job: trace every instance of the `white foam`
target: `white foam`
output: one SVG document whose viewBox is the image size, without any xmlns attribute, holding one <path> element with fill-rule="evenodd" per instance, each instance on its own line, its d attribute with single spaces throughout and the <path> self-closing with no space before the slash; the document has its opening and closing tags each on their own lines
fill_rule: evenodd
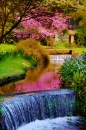
<svg viewBox="0 0 86 130">
<path fill-rule="evenodd" d="M 21 126 L 23 127 L 18 128 L 18 130 L 55 130 L 53 129 L 63 126 L 61 127 L 65 126 L 63 127 L 68 126 L 68 123 L 66 122 L 71 121 L 73 123 L 74 123 L 80 118 L 78 117 L 58 117 L 60 118 L 51 119 L 41 120 L 37 120 L 28 124 Z"/>
</svg>

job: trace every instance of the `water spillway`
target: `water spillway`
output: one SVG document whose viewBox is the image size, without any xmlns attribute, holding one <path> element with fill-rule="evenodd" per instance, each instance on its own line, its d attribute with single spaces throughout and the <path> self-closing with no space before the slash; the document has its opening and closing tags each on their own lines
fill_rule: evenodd
<svg viewBox="0 0 86 130">
<path fill-rule="evenodd" d="M 73 90 L 65 89 L 59 89 L 61 90 L 44 91 L 40 91 L 29 93 L 27 93 L 17 94 L 11 97 L 11 96 L 6 98 L 3 102 L 2 107 L 2 116 L 4 119 L 4 123 L 2 123 L 2 130 L 17 130 L 18 128 L 19 127 L 23 125 L 36 120 L 36 119 L 40 119 L 40 120 L 48 118 L 62 117 L 67 116 L 75 116 L 76 114 L 76 95 L 74 91 Z"/>
</svg>

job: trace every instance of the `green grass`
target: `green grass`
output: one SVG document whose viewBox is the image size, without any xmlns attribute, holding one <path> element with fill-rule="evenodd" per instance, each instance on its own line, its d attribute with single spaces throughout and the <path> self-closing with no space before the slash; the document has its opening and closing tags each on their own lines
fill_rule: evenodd
<svg viewBox="0 0 86 130">
<path fill-rule="evenodd" d="M 65 43 L 61 42 L 57 42 L 59 43 L 55 43 L 57 44 L 53 47 L 56 49 L 68 49 L 68 43 L 64 42 Z"/>
<path fill-rule="evenodd" d="M 1 44 L 0 47 L 0 54 L 2 52 L 13 51 L 15 49 L 15 45 L 5 44 Z"/>
<path fill-rule="evenodd" d="M 71 48 L 76 52 L 81 53 L 85 52 L 86 54 L 86 47 L 82 47 L 78 48 L 79 47 L 75 48 Z"/>
<path fill-rule="evenodd" d="M 68 50 L 66 49 L 70 50 L 68 49 L 73 50 L 78 53 L 86 52 L 86 47 L 77 47 L 73 42 L 70 48 L 69 45 L 69 43 L 63 42 L 64 43 L 61 42 L 59 43 L 57 43 L 54 47 L 54 49 L 62 49 L 60 50 L 64 49 L 62 50 Z"/>
<path fill-rule="evenodd" d="M 23 63 L 27 65 L 25 67 L 26 69 L 32 65 L 26 60 L 22 57 L 20 58 L 21 57 L 17 58 L 10 58 L 4 61 L 0 62 L 0 79 L 3 77 L 12 76 L 18 74 L 24 73 L 25 71 L 23 65 L 24 67 Z"/>
<path fill-rule="evenodd" d="M 46 49 L 50 48 L 60 50 L 60 49 L 63 50 L 74 50 L 76 52 L 81 54 L 81 53 L 85 52 L 86 54 L 86 47 L 77 47 L 73 42 L 72 47 L 68 47 L 69 45 L 68 44 L 70 43 L 62 42 L 64 43 L 60 42 L 58 43 L 54 46 L 50 47 L 51 46 L 43 46 L 44 49 Z"/>
<path fill-rule="evenodd" d="M 25 77 L 26 73 L 28 70 L 29 69 L 30 69 L 35 65 L 37 64 L 35 60 L 28 56 L 29 57 L 25 57 L 21 51 L 17 52 L 13 52 L 15 51 L 12 52 L 0 53 L 0 86 L 4 85 L 8 83 L 8 79 L 10 83 L 11 82 L 15 80 L 16 80 L 20 79 L 19 80 Z"/>
</svg>

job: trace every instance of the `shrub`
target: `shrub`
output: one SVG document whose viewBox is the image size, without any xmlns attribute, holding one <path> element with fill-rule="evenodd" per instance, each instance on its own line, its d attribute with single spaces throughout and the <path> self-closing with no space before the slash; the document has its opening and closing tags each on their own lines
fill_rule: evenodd
<svg viewBox="0 0 86 130">
<path fill-rule="evenodd" d="M 53 37 L 48 37 L 46 38 L 40 40 L 42 41 L 40 41 L 42 45 L 47 46 L 52 46 L 52 48 L 55 44 L 55 38 Z"/>
<path fill-rule="evenodd" d="M 86 115 L 86 55 L 85 53 L 81 55 L 73 58 L 73 57 L 69 59 L 66 60 L 61 68 L 60 72 L 62 76 L 63 86 L 65 88 L 70 88 L 75 90 L 77 94 L 77 110 L 78 114 L 83 115 L 83 116 Z"/>
<path fill-rule="evenodd" d="M 21 50 L 21 48 L 24 52 L 24 55 L 33 57 L 35 59 L 36 58 L 38 62 L 42 61 L 43 63 L 43 58 L 46 57 L 47 57 L 48 61 L 49 59 L 49 58 L 46 52 L 47 51 L 43 51 L 45 50 L 41 47 L 40 42 L 34 39 L 26 39 L 28 40 L 23 40 L 19 42 L 16 46 L 16 50 Z"/>
<path fill-rule="evenodd" d="M 75 43 L 79 46 L 86 46 L 86 33 L 85 29 L 78 29 L 75 35 Z"/>
<path fill-rule="evenodd" d="M 27 72 L 25 80 L 27 81 L 30 80 L 30 82 L 33 78 L 34 81 L 38 79 L 39 78 L 41 74 L 45 72 L 45 69 L 47 69 L 50 62 L 50 60 L 48 54 L 44 48 L 42 48 L 42 45 L 41 47 L 40 42 L 34 39 L 26 39 L 28 40 L 23 40 L 18 43 L 16 47 L 16 50 L 18 50 L 22 49 L 24 51 L 24 55 L 26 56 L 30 56 L 34 58 L 36 61 L 37 59 L 37 65 L 38 65 L 36 69 L 34 70 L 29 71 Z"/>
</svg>

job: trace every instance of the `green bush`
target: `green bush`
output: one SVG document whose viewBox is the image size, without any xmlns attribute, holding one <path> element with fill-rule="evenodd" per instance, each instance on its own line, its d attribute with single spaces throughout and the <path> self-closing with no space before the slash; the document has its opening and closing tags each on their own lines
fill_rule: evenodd
<svg viewBox="0 0 86 130">
<path fill-rule="evenodd" d="M 55 44 L 55 38 L 53 37 L 46 37 L 48 38 L 41 39 L 40 43 L 44 46 L 49 46 L 53 47 Z"/>
<path fill-rule="evenodd" d="M 75 35 L 75 43 L 79 46 L 86 46 L 86 30 L 84 29 L 77 29 L 77 31 Z"/>
<path fill-rule="evenodd" d="M 18 43 L 17 43 L 16 47 L 16 51 L 21 50 L 25 51 L 24 52 L 25 57 L 26 56 L 30 56 L 31 57 L 35 59 L 33 60 L 37 60 L 37 63 L 40 64 L 46 64 L 46 67 L 48 65 L 50 61 L 49 58 L 48 53 L 44 50 L 46 49 L 43 49 L 40 42 L 34 39 L 25 39 L 27 40 L 23 40 Z"/>
<path fill-rule="evenodd" d="M 77 112 L 78 112 L 77 114 L 84 116 L 86 115 L 86 53 L 83 54 L 79 56 L 70 58 L 71 59 L 66 59 L 66 60 L 62 66 L 60 72 L 62 76 L 63 86 L 65 88 L 70 88 L 76 91 L 77 97 Z"/>
<path fill-rule="evenodd" d="M 37 68 L 33 70 L 27 72 L 25 80 L 27 81 L 25 82 L 30 81 L 30 82 L 33 81 L 39 80 L 38 79 L 48 68 L 50 61 L 49 55 L 48 54 L 46 50 L 42 47 L 40 42 L 34 39 L 25 39 L 27 40 L 23 40 L 18 43 L 17 43 L 16 47 L 16 51 L 21 50 L 21 48 L 24 52 L 24 56 L 29 56 L 33 58 L 33 59 L 37 61 Z"/>
</svg>

